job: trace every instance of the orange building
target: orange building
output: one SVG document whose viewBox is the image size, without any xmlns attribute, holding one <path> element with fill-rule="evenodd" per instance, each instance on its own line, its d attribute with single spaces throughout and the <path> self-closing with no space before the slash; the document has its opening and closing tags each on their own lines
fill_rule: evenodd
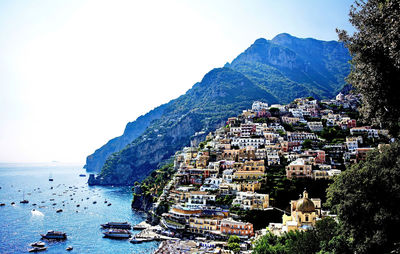
<svg viewBox="0 0 400 254">
<path fill-rule="evenodd" d="M 221 224 L 220 229 L 222 234 L 225 235 L 236 235 L 243 238 L 248 238 L 254 235 L 253 225 L 254 224 L 237 221 L 232 220 L 234 219 L 229 218 L 221 220 Z"/>
</svg>

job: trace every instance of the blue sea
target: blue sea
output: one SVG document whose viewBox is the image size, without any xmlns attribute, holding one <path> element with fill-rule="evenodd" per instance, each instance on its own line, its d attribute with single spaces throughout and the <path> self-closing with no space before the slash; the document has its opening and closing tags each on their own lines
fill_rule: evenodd
<svg viewBox="0 0 400 254">
<path fill-rule="evenodd" d="M 116 240 L 104 238 L 100 224 L 110 221 L 127 221 L 134 225 L 144 220 L 144 215 L 131 210 L 130 205 L 132 196 L 130 187 L 91 187 L 87 185 L 87 177 L 80 177 L 79 174 L 86 174 L 81 165 L 72 165 L 56 163 L 40 164 L 8 164 L 0 163 L 0 203 L 7 204 L 0 207 L 0 253 L 27 253 L 30 243 L 41 240 L 41 235 L 49 230 L 53 230 L 66 232 L 68 237 L 66 241 L 45 242 L 48 250 L 42 253 L 68 253 L 65 249 L 69 246 L 73 247 L 72 253 L 152 253 L 158 246 L 158 242 L 150 242 L 139 244 L 132 244 L 127 240 Z M 29 200 L 29 204 L 19 204 L 23 198 Z M 58 209 L 62 208 L 63 212 L 57 213 Z M 55 181 L 49 181 L 50 175 Z M 15 201 L 15 205 L 10 204 Z"/>
</svg>

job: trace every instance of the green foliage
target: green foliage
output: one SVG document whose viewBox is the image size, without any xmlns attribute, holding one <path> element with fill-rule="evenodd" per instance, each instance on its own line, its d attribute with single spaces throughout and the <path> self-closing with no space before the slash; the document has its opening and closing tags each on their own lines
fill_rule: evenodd
<svg viewBox="0 0 400 254">
<path fill-rule="evenodd" d="M 353 57 L 352 62 L 352 71 L 347 80 L 362 94 L 363 104 L 361 110 L 363 118 L 379 126 L 381 123 L 384 128 L 388 128 L 393 135 L 397 136 L 399 132 L 400 112 L 400 89 L 397 87 L 400 82 L 400 40 L 399 32 L 400 28 L 400 2 L 397 0 L 371 0 L 358 2 L 352 8 L 350 12 L 350 21 L 357 31 L 352 36 L 348 35 L 346 31 L 338 31 L 340 40 L 344 41 Z"/>
<path fill-rule="evenodd" d="M 165 186 L 170 180 L 175 172 L 174 166 L 173 163 L 169 163 L 157 170 L 155 170 L 146 178 L 142 181 L 141 186 L 142 192 L 146 194 L 158 196 L 161 195 L 162 192 Z"/>
<path fill-rule="evenodd" d="M 277 117 L 279 117 L 280 111 L 278 108 L 270 108 L 269 110 L 272 116 Z"/>
<path fill-rule="evenodd" d="M 320 137 L 324 139 L 326 139 L 327 142 L 331 143 L 331 142 L 335 143 L 334 140 L 335 139 L 336 141 L 340 139 L 344 140 L 350 134 L 349 130 L 343 130 L 339 127 L 337 126 L 333 126 L 331 127 L 324 127 L 322 131 L 319 134 Z"/>
<path fill-rule="evenodd" d="M 355 250 L 359 253 L 388 253 L 395 250 L 400 251 L 399 247 L 400 237 L 398 233 L 398 229 L 400 225 L 400 219 L 398 205 L 400 202 L 400 144 L 396 142 L 388 147 L 384 147 L 380 152 L 378 149 L 373 150 L 367 157 L 366 161 L 354 165 L 338 176 L 328 190 L 328 204 L 334 212 L 338 214 L 339 219 L 342 224 L 342 229 L 345 235 L 354 239 Z"/>
<path fill-rule="evenodd" d="M 235 198 L 235 196 L 233 195 L 221 195 L 216 197 L 216 202 L 215 200 L 216 205 L 227 207 L 230 207 L 232 203 Z"/>
<path fill-rule="evenodd" d="M 233 243 L 228 243 L 228 249 L 232 251 L 234 252 L 232 253 L 240 253 L 240 244 L 236 242 L 231 242 Z"/>
<path fill-rule="evenodd" d="M 235 235 L 231 235 L 228 240 L 228 244 L 231 243 L 240 243 L 240 239 L 239 237 Z"/>
<path fill-rule="evenodd" d="M 305 139 L 302 144 L 302 148 L 305 149 L 311 149 L 312 147 L 312 140 L 308 139 Z"/>
<path fill-rule="evenodd" d="M 274 235 L 268 232 L 268 233 L 260 238 L 255 244 L 253 249 L 255 254 L 279 254 L 294 253 L 298 254 L 321 253 L 338 253 L 342 254 L 351 253 L 348 241 L 344 239 L 340 233 L 340 226 L 330 217 L 317 221 L 315 228 L 307 231 L 291 231 L 279 236 Z"/>
</svg>

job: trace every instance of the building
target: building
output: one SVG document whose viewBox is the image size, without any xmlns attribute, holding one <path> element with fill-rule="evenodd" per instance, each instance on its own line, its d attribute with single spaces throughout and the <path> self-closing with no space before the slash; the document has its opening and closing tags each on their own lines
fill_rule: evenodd
<svg viewBox="0 0 400 254">
<path fill-rule="evenodd" d="M 232 235 L 236 235 L 240 237 L 241 238 L 246 238 L 246 239 L 251 237 L 254 236 L 253 224 L 239 221 L 236 221 L 230 218 L 226 218 L 221 221 L 221 223 L 220 230 L 222 234 L 227 236 Z"/>
<path fill-rule="evenodd" d="M 267 153 L 267 164 L 268 166 L 275 165 L 280 165 L 280 158 L 277 150 L 269 150 Z"/>
<path fill-rule="evenodd" d="M 263 109 L 268 109 L 269 107 L 268 108 L 268 103 L 264 103 L 259 101 L 254 101 L 252 105 L 252 110 L 255 111 L 261 111 Z"/>
<path fill-rule="evenodd" d="M 233 138 L 232 141 L 231 145 L 233 146 L 237 146 L 242 149 L 243 148 L 250 146 L 257 148 L 258 148 L 261 146 L 265 145 L 265 138 Z"/>
<path fill-rule="evenodd" d="M 199 209 L 203 207 L 204 207 L 211 202 L 215 202 L 216 195 L 211 195 L 207 192 L 203 191 L 191 191 L 189 197 L 188 201 L 185 206 L 191 209 Z"/>
<path fill-rule="evenodd" d="M 308 194 L 306 190 L 305 190 L 302 197 L 300 199 L 291 201 L 291 212 L 290 216 L 283 214 L 283 221 L 284 231 L 301 230 L 306 230 L 314 227 L 317 220 L 321 215 L 321 200 L 318 198 L 311 198 L 313 199 L 308 198 Z"/>
<path fill-rule="evenodd" d="M 307 125 L 310 130 L 314 132 L 321 132 L 323 130 L 323 126 L 322 122 L 308 122 Z"/>
<path fill-rule="evenodd" d="M 294 125 L 298 123 L 300 120 L 300 118 L 299 117 L 295 117 L 283 116 L 282 118 L 282 122 L 286 124 L 290 124 Z"/>
<path fill-rule="evenodd" d="M 289 180 L 290 179 L 294 177 L 297 178 L 312 177 L 312 165 L 307 163 L 304 159 L 299 158 L 299 159 L 296 160 L 292 162 L 287 166 L 286 167 L 286 176 Z"/>
<path fill-rule="evenodd" d="M 241 209 L 248 210 L 263 210 L 269 207 L 269 195 L 267 194 L 262 194 L 246 191 L 248 192 L 237 192 L 236 196 L 237 197 L 233 200 L 232 205 L 239 205 Z"/>
</svg>

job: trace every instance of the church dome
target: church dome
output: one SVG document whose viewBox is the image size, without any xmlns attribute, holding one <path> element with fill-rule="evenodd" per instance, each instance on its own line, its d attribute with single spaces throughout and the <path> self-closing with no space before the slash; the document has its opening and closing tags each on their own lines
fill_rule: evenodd
<svg viewBox="0 0 400 254">
<path fill-rule="evenodd" d="M 314 212 L 315 210 L 315 206 L 313 202 L 313 201 L 308 198 L 308 193 L 305 191 L 304 190 L 303 196 L 304 197 L 299 200 L 298 199 L 296 206 L 296 210 L 304 213 L 305 212 Z"/>
</svg>

